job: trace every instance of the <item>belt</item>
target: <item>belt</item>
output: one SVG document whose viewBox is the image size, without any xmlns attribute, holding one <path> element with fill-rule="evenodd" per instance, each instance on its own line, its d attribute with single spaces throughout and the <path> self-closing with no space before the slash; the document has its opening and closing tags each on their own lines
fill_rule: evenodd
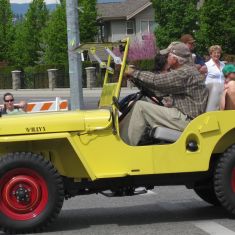
<svg viewBox="0 0 235 235">
<path fill-rule="evenodd" d="M 191 116 L 186 115 L 186 121 L 190 121 L 194 118 L 189 117 Z"/>
</svg>

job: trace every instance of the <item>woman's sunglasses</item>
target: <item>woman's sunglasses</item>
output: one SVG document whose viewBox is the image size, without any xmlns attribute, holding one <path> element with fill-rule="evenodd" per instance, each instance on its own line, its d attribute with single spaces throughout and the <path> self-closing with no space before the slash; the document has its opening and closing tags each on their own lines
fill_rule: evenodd
<svg viewBox="0 0 235 235">
<path fill-rule="evenodd" d="M 15 99 L 10 99 L 8 100 L 3 100 L 7 103 L 8 102 L 13 102 L 14 100 Z"/>
</svg>

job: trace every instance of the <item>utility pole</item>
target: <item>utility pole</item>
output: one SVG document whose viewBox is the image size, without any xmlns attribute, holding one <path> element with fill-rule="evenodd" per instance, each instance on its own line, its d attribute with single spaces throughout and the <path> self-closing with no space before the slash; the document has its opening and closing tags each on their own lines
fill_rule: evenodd
<svg viewBox="0 0 235 235">
<path fill-rule="evenodd" d="M 82 80 L 81 54 L 74 51 L 72 50 L 75 46 L 79 45 L 80 41 L 79 29 L 78 14 L 78 0 L 66 0 L 66 4 L 67 26 L 67 30 L 68 48 L 69 66 L 70 86 L 71 104 L 71 108 L 72 110 L 79 109 L 83 109 L 84 105 L 83 99 Z"/>
</svg>

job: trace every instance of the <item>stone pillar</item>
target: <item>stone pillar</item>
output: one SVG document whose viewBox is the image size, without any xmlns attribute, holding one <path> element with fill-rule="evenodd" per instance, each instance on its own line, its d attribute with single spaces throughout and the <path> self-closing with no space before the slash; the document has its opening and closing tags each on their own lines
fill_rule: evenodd
<svg viewBox="0 0 235 235">
<path fill-rule="evenodd" d="M 96 68 L 94 67 L 88 67 L 84 69 L 86 70 L 87 85 L 87 88 L 91 88 L 90 89 L 95 87 L 96 85 Z"/>
<path fill-rule="evenodd" d="M 21 71 L 17 70 L 13 71 L 11 71 L 12 75 L 12 88 L 13 90 L 17 90 L 21 88 L 21 78 L 20 74 L 21 76 Z"/>
<path fill-rule="evenodd" d="M 49 89 L 53 90 L 56 86 L 56 81 L 57 73 L 58 69 L 49 69 L 47 70 L 48 72 L 49 88 Z"/>
</svg>

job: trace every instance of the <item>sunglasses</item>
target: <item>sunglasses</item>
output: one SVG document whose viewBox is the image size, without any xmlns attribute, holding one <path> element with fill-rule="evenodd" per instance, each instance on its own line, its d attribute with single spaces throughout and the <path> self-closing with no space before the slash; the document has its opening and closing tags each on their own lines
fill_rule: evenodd
<svg viewBox="0 0 235 235">
<path fill-rule="evenodd" d="M 3 100 L 6 102 L 13 102 L 14 100 L 15 99 L 11 99 L 7 100 Z"/>
</svg>

